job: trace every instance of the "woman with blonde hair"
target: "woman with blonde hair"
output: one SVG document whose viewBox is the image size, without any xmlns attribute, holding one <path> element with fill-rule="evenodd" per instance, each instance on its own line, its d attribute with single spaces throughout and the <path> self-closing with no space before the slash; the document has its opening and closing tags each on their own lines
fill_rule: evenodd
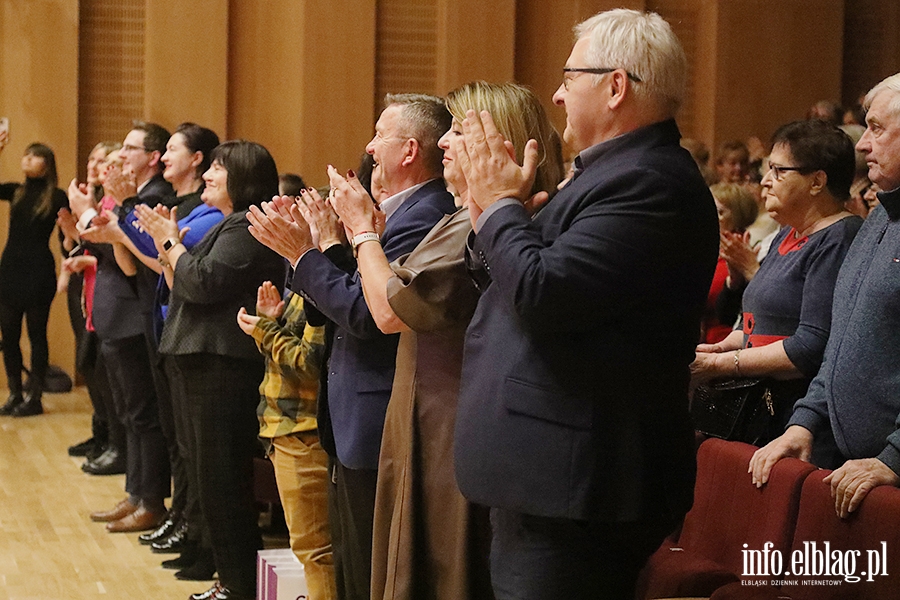
<svg viewBox="0 0 900 600">
<path fill-rule="evenodd" d="M 757 219 L 758 207 L 751 191 L 745 186 L 734 183 L 718 183 L 709 187 L 716 205 L 722 242 L 723 244 L 734 235 L 745 236 L 746 229 Z M 724 255 L 720 254 L 708 296 L 701 325 L 701 341 L 710 344 L 718 343 L 730 334 L 736 315 L 726 318 L 720 318 L 717 309 L 717 302 L 729 280 L 733 279 L 732 274 L 735 268 Z"/>
<path fill-rule="evenodd" d="M 464 243 L 472 228 L 466 181 L 448 140 L 460 134 L 467 110 L 489 110 L 501 132 L 521 154 L 530 138 L 538 141 L 540 159 L 532 192 L 536 206 L 547 199 L 563 176 L 560 139 L 533 92 L 519 85 L 472 82 L 449 93 L 446 103 L 453 118 L 451 129 L 437 143 L 444 151 L 444 177 L 462 209 L 439 222 L 412 253 L 389 265 L 379 243 L 361 243 L 356 247 L 366 300 L 376 324 L 385 333 L 401 333 L 392 395 L 387 411 L 378 470 L 372 565 L 372 598 L 492 598 L 487 561 L 489 534 L 486 512 L 466 502 L 456 486 L 451 458 L 464 335 L 480 293 L 466 272 Z M 373 205 L 353 175 L 346 179 L 330 168 L 334 207 L 351 235 L 375 230 Z M 317 201 L 305 194 L 306 201 Z"/>
</svg>

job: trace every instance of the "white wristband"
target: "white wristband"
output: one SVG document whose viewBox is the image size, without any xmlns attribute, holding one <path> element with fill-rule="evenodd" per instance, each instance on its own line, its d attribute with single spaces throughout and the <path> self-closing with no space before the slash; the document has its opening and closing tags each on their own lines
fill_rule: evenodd
<svg viewBox="0 0 900 600">
<path fill-rule="evenodd" d="M 93 208 L 88 208 L 82 215 L 79 219 L 76 225 L 76 227 L 80 233 L 81 232 L 89 228 L 91 221 L 99 214 L 97 210 Z"/>
<path fill-rule="evenodd" d="M 355 235 L 351 241 L 351 245 L 354 251 L 363 243 L 370 241 L 380 242 L 380 238 L 378 234 L 372 231 L 368 231 Z"/>
</svg>

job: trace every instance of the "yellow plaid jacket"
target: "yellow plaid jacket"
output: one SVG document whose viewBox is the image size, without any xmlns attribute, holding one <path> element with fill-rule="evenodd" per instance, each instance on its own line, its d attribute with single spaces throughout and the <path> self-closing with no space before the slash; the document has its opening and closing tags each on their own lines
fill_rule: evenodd
<svg viewBox="0 0 900 600">
<path fill-rule="evenodd" d="M 261 399 L 257 411 L 260 422 L 260 438 L 273 438 L 300 432 L 316 431 L 317 425 L 316 414 L 320 372 L 325 352 L 325 326 L 315 327 L 307 325 L 302 296 L 293 294 L 278 321 L 262 316 L 253 332 L 253 337 L 266 360 L 266 374 L 260 386 Z"/>
</svg>

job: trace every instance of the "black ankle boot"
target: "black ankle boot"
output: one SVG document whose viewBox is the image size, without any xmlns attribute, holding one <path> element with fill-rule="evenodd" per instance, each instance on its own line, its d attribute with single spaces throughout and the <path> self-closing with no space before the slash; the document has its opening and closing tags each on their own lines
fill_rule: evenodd
<svg viewBox="0 0 900 600">
<path fill-rule="evenodd" d="M 0 407 L 0 415 L 6 416 L 11 415 L 17 407 L 24 403 L 24 398 L 20 392 L 11 392 L 6 403 Z"/>
<path fill-rule="evenodd" d="M 13 409 L 12 414 L 13 417 L 22 417 L 39 415 L 43 414 L 42 397 L 42 391 L 39 389 L 35 389 L 26 395 L 23 402 L 20 405 Z"/>
</svg>

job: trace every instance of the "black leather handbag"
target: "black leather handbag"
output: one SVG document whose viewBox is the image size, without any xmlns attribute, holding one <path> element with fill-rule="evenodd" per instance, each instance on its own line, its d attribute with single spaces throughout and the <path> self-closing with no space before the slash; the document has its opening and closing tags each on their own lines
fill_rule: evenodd
<svg viewBox="0 0 900 600">
<path fill-rule="evenodd" d="M 707 383 L 699 386 L 694 391 L 691 403 L 691 414 L 695 429 L 706 435 L 732 441 L 740 441 L 756 445 L 767 443 L 772 431 L 776 414 L 775 400 L 770 379 L 742 378 Z"/>
</svg>

